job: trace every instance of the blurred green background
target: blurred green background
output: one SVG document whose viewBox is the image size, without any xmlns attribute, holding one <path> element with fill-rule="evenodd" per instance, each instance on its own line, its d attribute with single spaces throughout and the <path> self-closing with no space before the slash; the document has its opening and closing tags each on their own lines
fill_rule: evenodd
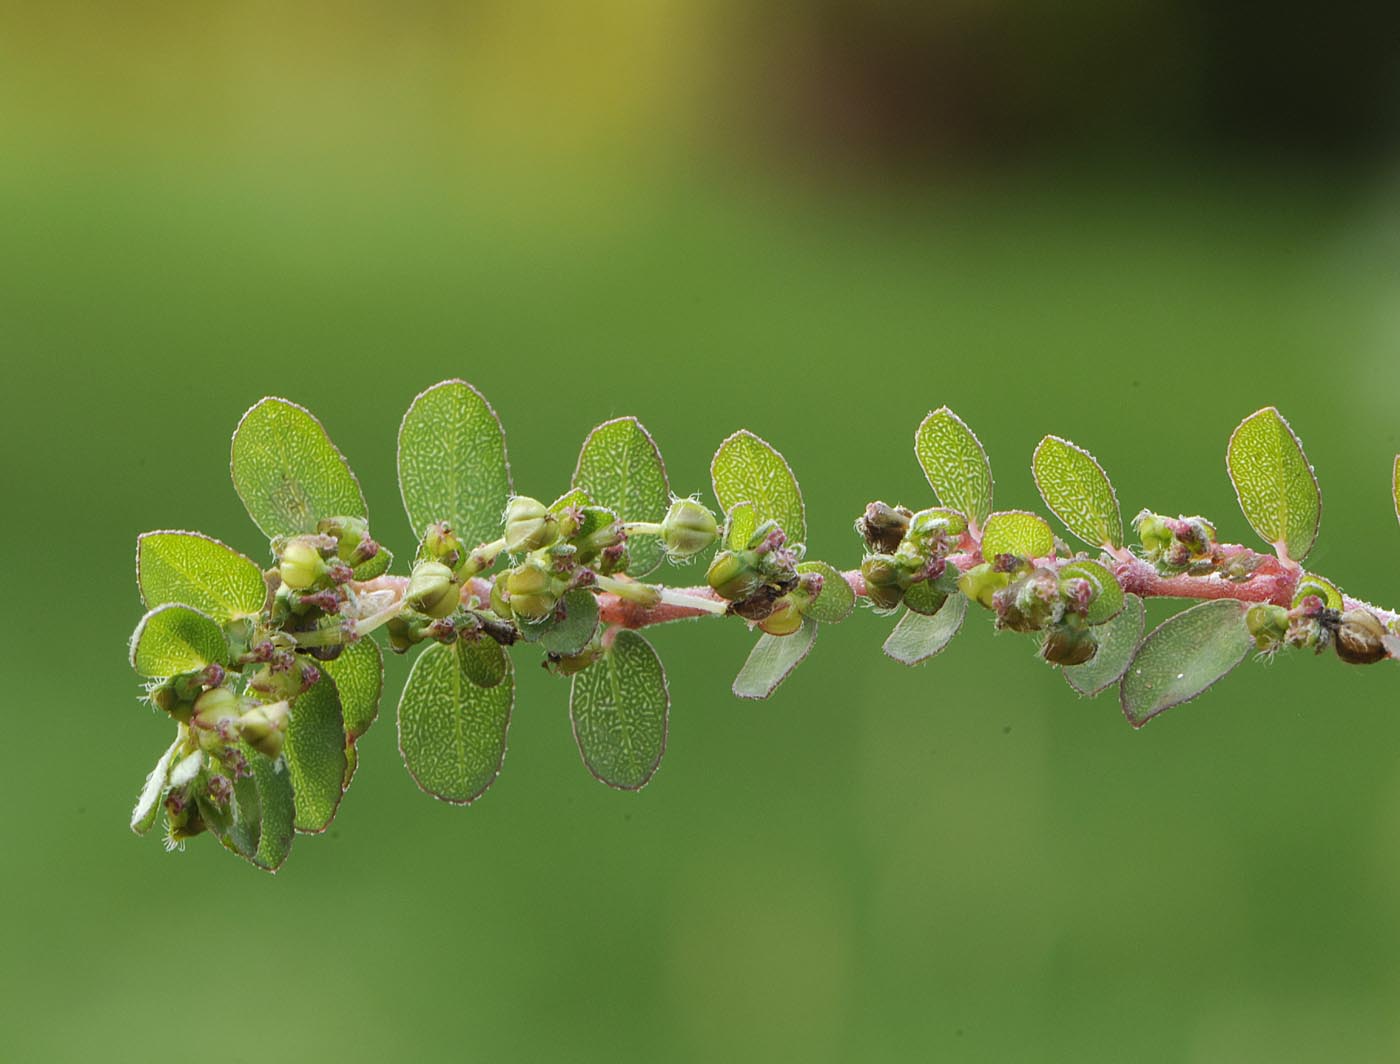
<svg viewBox="0 0 1400 1064">
<path fill-rule="evenodd" d="M 228 438 L 242 410 L 268 392 L 311 405 L 360 473 L 382 540 L 411 550 L 393 474 L 396 424 L 417 391 L 448 375 L 475 382 L 503 415 L 518 488 L 548 498 L 565 486 L 582 435 L 601 419 L 635 412 L 659 439 L 677 491 L 707 490 L 712 447 L 743 425 L 782 448 L 806 489 L 815 555 L 855 565 L 853 517 L 869 499 L 929 503 L 910 443 L 921 415 L 948 402 L 989 446 L 1002 505 L 1036 506 L 1027 457 L 1044 432 L 1067 434 L 1099 455 L 1125 507 L 1212 515 L 1228 538 L 1247 538 L 1221 460 L 1228 431 L 1257 406 L 1279 404 L 1302 436 L 1327 498 L 1316 568 L 1358 595 L 1400 604 L 1400 535 L 1386 488 L 1400 437 L 1400 188 L 1395 9 L 1383 4 L 1273 7 L 1263 20 L 1245 5 L 824 2 L 776 7 L 641 0 L 614 4 L 12 4 L 0 13 L 0 337 L 5 383 L 3 556 L 9 557 L 0 792 L 9 813 L 0 923 L 0 1056 L 10 1060 L 892 1060 L 1241 1061 L 1397 1059 L 1400 1047 L 1400 672 L 1297 657 L 1245 667 L 1203 699 L 1134 734 L 1110 697 L 1080 701 L 1023 641 L 976 622 L 931 666 L 905 671 L 878 652 L 890 622 L 864 612 L 832 631 L 770 704 L 737 703 L 727 691 L 752 638 L 732 624 L 656 630 L 673 691 L 670 751 L 652 787 L 633 797 L 591 781 L 572 746 L 564 687 L 525 656 L 508 760 L 496 788 L 467 810 L 420 795 L 398 762 L 391 714 L 407 662 L 391 661 L 387 706 L 331 833 L 299 841 L 283 874 L 268 878 L 199 839 L 178 856 L 126 830 L 127 811 L 169 728 L 140 706 L 124 643 L 141 611 L 130 566 L 137 532 L 197 528 L 262 556 L 226 477 Z"/>
</svg>

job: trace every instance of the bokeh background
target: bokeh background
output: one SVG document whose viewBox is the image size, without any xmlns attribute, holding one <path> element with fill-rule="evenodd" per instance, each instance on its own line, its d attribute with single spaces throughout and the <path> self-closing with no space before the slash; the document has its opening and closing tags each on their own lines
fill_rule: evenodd
<svg viewBox="0 0 1400 1064">
<path fill-rule="evenodd" d="M 1387 480 L 1400 440 L 1400 18 L 1394 5 L 842 0 L 775 5 L 667 0 L 585 4 L 78 4 L 47 0 L 0 11 L 0 362 L 3 366 L 3 678 L 0 1055 L 9 1060 L 607 1060 L 1332 1061 L 1400 1058 L 1400 671 L 1298 657 L 1246 666 L 1206 697 L 1133 734 L 1110 697 L 1080 701 L 1023 641 L 974 622 L 936 663 L 905 671 L 878 652 L 889 622 L 864 612 L 832 631 L 771 703 L 737 703 L 727 692 L 750 638 L 729 624 L 655 631 L 674 692 L 670 750 L 653 786 L 636 796 L 610 792 L 583 771 L 569 735 L 565 687 L 525 657 L 505 774 L 479 805 L 451 809 L 418 793 L 395 752 L 392 700 L 408 663 L 390 662 L 390 699 L 331 833 L 299 841 L 283 874 L 265 877 L 201 839 L 179 856 L 126 830 L 128 808 L 169 727 L 140 706 L 123 650 L 140 610 L 131 570 L 134 536 L 145 528 L 198 528 L 262 557 L 226 477 L 228 436 L 244 408 L 268 392 L 311 405 L 360 473 L 382 540 L 412 549 L 393 474 L 396 424 L 414 393 L 448 375 L 480 386 L 504 417 L 518 487 L 546 498 L 564 488 L 584 432 L 607 417 L 636 412 L 659 439 L 677 491 L 706 490 L 712 447 L 733 428 L 750 426 L 785 450 L 807 493 L 815 555 L 854 565 L 853 517 L 870 498 L 928 504 L 911 433 L 928 408 L 951 403 L 988 444 L 1003 505 L 1036 505 L 1027 458 L 1042 433 L 1061 432 L 1092 448 L 1112 474 L 1125 507 L 1212 515 L 1230 538 L 1248 538 L 1221 461 L 1227 433 L 1243 415 L 1272 402 L 1290 416 L 1319 472 L 1327 504 L 1314 567 L 1354 592 L 1400 603 L 1400 541 Z"/>
</svg>

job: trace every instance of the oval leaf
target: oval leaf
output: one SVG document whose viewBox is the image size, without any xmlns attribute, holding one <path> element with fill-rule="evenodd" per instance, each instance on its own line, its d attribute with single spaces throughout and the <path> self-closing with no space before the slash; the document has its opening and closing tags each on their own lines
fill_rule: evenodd
<svg viewBox="0 0 1400 1064">
<path fill-rule="evenodd" d="M 740 550 L 745 549 L 758 528 L 759 520 L 753 504 L 745 501 L 734 504 L 728 511 L 724 533 L 724 546 L 730 550 Z"/>
<path fill-rule="evenodd" d="M 667 512 L 670 496 L 665 466 L 655 442 L 641 423 L 633 416 L 607 421 L 593 429 L 582 445 L 572 482 L 599 505 L 615 511 L 623 522 L 660 522 Z M 628 540 L 629 571 L 633 576 L 643 577 L 658 566 L 662 558 L 661 544 L 657 536 L 635 536 Z"/>
<path fill-rule="evenodd" d="M 425 649 L 414 662 L 398 706 L 399 747 L 404 763 L 417 785 L 427 793 L 444 801 L 463 804 L 472 802 L 489 788 L 498 776 L 506 751 L 508 730 L 514 698 L 514 685 L 508 656 L 504 656 L 507 672 L 504 681 L 485 689 L 472 682 L 464 658 L 462 641 L 452 645 L 433 644 Z"/>
<path fill-rule="evenodd" d="M 804 615 L 820 623 L 839 623 L 849 616 L 855 605 L 855 594 L 840 571 L 824 561 L 801 562 L 797 567 L 798 573 L 818 573 L 822 578 L 822 588 L 820 594 L 809 605 Z"/>
<path fill-rule="evenodd" d="M 1087 580 L 1097 593 L 1090 604 L 1086 618 L 1088 624 L 1097 626 L 1108 622 L 1123 610 L 1125 599 L 1121 586 L 1113 573 L 1100 563 L 1089 560 L 1081 560 L 1066 564 L 1059 571 L 1060 580 L 1079 578 Z"/>
<path fill-rule="evenodd" d="M 198 533 L 178 531 L 152 531 L 138 536 L 137 559 L 137 579 L 143 601 L 148 608 L 168 603 L 184 603 L 222 621 L 259 615 L 267 604 L 268 590 L 261 568 L 250 559 L 215 539 Z"/>
<path fill-rule="evenodd" d="M 295 803 L 295 829 L 303 833 L 321 833 L 331 824 L 343 794 L 347 768 L 345 749 L 347 742 L 341 703 L 334 681 L 325 675 L 317 684 L 297 698 L 293 704 L 284 747 L 284 756 L 290 774 Z"/>
<path fill-rule="evenodd" d="M 801 628 L 793 635 L 778 637 L 766 634 L 760 637 L 732 685 L 732 691 L 737 697 L 747 699 L 767 699 L 788 675 L 805 659 L 815 641 L 818 624 L 810 619 L 804 619 Z"/>
<path fill-rule="evenodd" d="M 966 424 L 946 406 L 928 414 L 916 431 L 915 442 L 916 456 L 934 492 L 942 504 L 962 512 L 975 530 L 985 524 L 992 510 L 994 484 L 988 457 L 979 440 Z"/>
<path fill-rule="evenodd" d="M 227 642 L 222 628 L 211 618 L 198 610 L 179 604 L 165 604 L 152 609 L 141 619 L 132 635 L 130 645 L 130 661 L 137 672 L 146 677 L 166 677 L 199 669 L 214 663 L 223 663 L 228 655 Z"/>
<path fill-rule="evenodd" d="M 961 628 L 967 609 L 967 600 L 962 594 L 951 594 L 936 614 L 926 615 L 907 610 L 881 648 L 887 656 L 907 666 L 914 666 L 928 660 L 942 651 Z"/>
<path fill-rule="evenodd" d="M 1126 671 L 1119 691 L 1125 717 L 1137 728 L 1165 710 L 1195 698 L 1234 669 L 1254 646 L 1245 624 L 1245 608 L 1238 601 L 1227 599 L 1204 602 L 1175 615 L 1156 628 L 1143 642 Z"/>
<path fill-rule="evenodd" d="M 362 638 L 346 646 L 339 656 L 318 666 L 333 679 L 340 700 L 347 742 L 352 744 L 367 731 L 377 718 L 383 687 L 383 665 L 382 654 L 376 642 L 369 638 Z"/>
<path fill-rule="evenodd" d="M 758 524 L 770 519 L 776 520 L 792 543 L 806 543 L 805 510 L 799 486 L 788 464 L 781 454 L 765 441 L 747 430 L 740 430 L 723 441 L 712 460 L 711 471 L 713 489 L 722 509 L 728 512 L 742 502 L 751 503 Z"/>
<path fill-rule="evenodd" d="M 343 455 L 333 444 L 319 421 L 307 409 L 284 399 L 268 397 L 247 410 L 235 432 L 232 445 L 231 472 L 234 486 L 252 520 L 268 538 L 314 532 L 318 519 L 336 516 L 367 517 L 367 508 L 358 483 Z"/>
<path fill-rule="evenodd" d="M 504 647 L 487 636 L 474 639 L 458 640 L 458 654 L 463 671 L 472 684 L 482 688 L 492 688 L 502 683 L 509 673 L 509 661 Z"/>
<path fill-rule="evenodd" d="M 548 652 L 561 655 L 575 655 L 591 642 L 597 632 L 599 612 L 594 594 L 584 590 L 578 589 L 567 593 L 562 597 L 563 616 L 552 621 L 540 635 L 541 646 Z"/>
<path fill-rule="evenodd" d="M 1084 664 L 1064 667 L 1062 671 L 1068 683 L 1079 693 L 1092 697 L 1119 681 L 1126 670 L 1142 638 L 1145 625 L 1145 610 L 1141 599 L 1134 595 L 1125 595 L 1123 608 L 1116 617 L 1096 629 L 1095 633 L 1098 649 L 1094 657 Z"/>
<path fill-rule="evenodd" d="M 266 871 L 276 872 L 286 860 L 294 838 L 296 813 L 292 779 L 286 763 L 283 759 L 270 760 L 243 744 L 242 749 L 252 773 L 257 809 L 256 847 L 247 858 L 254 865 Z M 242 802 L 243 780 L 236 786 L 236 795 Z"/>
<path fill-rule="evenodd" d="M 398 437 L 398 472 L 402 499 L 415 535 L 421 537 L 430 525 L 445 520 L 469 548 L 500 537 L 502 516 L 512 491 L 504 431 L 494 410 L 482 395 L 464 380 L 447 380 L 434 385 L 416 397 L 403 418 Z"/>
<path fill-rule="evenodd" d="M 177 738 L 159 760 L 148 775 L 131 816 L 130 824 L 132 831 L 139 835 L 144 835 L 152 826 L 159 811 L 160 803 L 166 792 L 170 774 L 171 764 L 182 740 Z"/>
<path fill-rule="evenodd" d="M 1242 510 L 1255 532 L 1276 548 L 1282 557 L 1302 562 L 1315 542 L 1320 521 L 1321 499 L 1316 478 L 1297 437 L 1276 409 L 1268 406 L 1245 419 L 1232 434 L 1227 450 L 1227 467 Z"/>
<path fill-rule="evenodd" d="M 984 559 L 991 561 L 1000 554 L 1008 554 L 1027 559 L 1047 557 L 1054 554 L 1055 547 L 1054 534 L 1048 523 L 1038 515 L 1024 511 L 1003 511 L 988 515 L 982 534 L 981 549 Z"/>
<path fill-rule="evenodd" d="M 570 714 L 574 737 L 585 766 L 595 778 L 612 787 L 625 790 L 639 790 L 652 778 L 664 754 L 668 729 L 669 696 L 663 664 L 648 641 L 633 631 L 621 630 L 601 660 L 571 679 Z"/>
<path fill-rule="evenodd" d="M 1123 545 L 1123 526 L 1120 508 L 1110 481 L 1098 462 L 1089 452 L 1062 438 L 1047 435 L 1038 446 L 1033 455 L 1033 472 L 1039 492 L 1049 508 L 1076 537 L 1095 547 L 1118 548 Z"/>
</svg>

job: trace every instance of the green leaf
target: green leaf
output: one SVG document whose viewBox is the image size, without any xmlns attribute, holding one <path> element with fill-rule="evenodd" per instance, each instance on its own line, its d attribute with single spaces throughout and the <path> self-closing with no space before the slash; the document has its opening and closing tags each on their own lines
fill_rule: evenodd
<svg viewBox="0 0 1400 1064">
<path fill-rule="evenodd" d="M 458 653 L 463 671 L 472 684 L 482 688 L 492 688 L 502 683 L 509 674 L 509 661 L 505 648 L 488 637 L 483 636 L 476 639 L 458 640 Z"/>
<path fill-rule="evenodd" d="M 914 666 L 928 660 L 942 651 L 961 628 L 967 609 L 967 598 L 960 594 L 951 594 L 940 610 L 931 616 L 909 611 L 901 618 L 883 645 L 884 654 L 907 666 Z"/>
<path fill-rule="evenodd" d="M 382 654 L 376 642 L 369 638 L 363 638 L 346 646 L 337 658 L 317 664 L 332 678 L 340 699 L 347 742 L 352 743 L 367 732 L 377 718 L 383 687 L 383 665 Z"/>
<path fill-rule="evenodd" d="M 507 735 L 514 698 L 514 684 L 508 657 L 502 655 L 508 672 L 503 682 L 486 689 L 473 684 L 464 659 L 464 642 L 451 645 L 434 644 L 425 648 L 414 663 L 399 703 L 399 748 L 407 769 L 419 787 L 427 793 L 450 803 L 471 803 L 497 779 L 506 751 Z"/>
<path fill-rule="evenodd" d="M 182 742 L 178 737 L 161 757 L 148 775 L 132 814 L 130 822 L 131 829 L 138 835 L 145 835 L 153 824 L 159 811 L 161 801 L 167 789 L 172 761 Z"/>
<path fill-rule="evenodd" d="M 846 619 L 854 608 L 856 600 L 854 593 L 841 572 L 829 564 L 819 561 L 801 562 L 797 567 L 798 573 L 816 573 L 822 576 L 822 590 L 805 612 L 805 616 L 821 623 L 838 623 Z"/>
<path fill-rule="evenodd" d="M 724 547 L 730 550 L 744 550 L 756 531 L 760 523 L 753 503 L 743 501 L 734 504 L 728 511 L 724 533 Z"/>
<path fill-rule="evenodd" d="M 561 600 L 564 610 L 564 617 L 552 620 L 541 634 L 540 643 L 546 651 L 561 655 L 575 655 L 590 643 L 597 631 L 599 613 L 595 596 L 586 590 L 578 589 L 566 593 Z"/>
<path fill-rule="evenodd" d="M 223 663 L 228 655 L 228 646 L 223 630 L 213 619 L 198 610 L 179 604 L 164 604 L 149 611 L 138 623 L 130 642 L 130 661 L 137 672 L 146 677 L 167 677 L 202 668 L 213 663 Z"/>
<path fill-rule="evenodd" d="M 221 621 L 259 615 L 266 606 L 269 592 L 261 568 L 250 559 L 217 540 L 199 533 L 176 531 L 154 531 L 139 535 L 137 550 L 137 579 L 143 601 L 148 608 L 169 603 L 187 604 Z"/>
<path fill-rule="evenodd" d="M 394 558 L 393 553 L 381 544 L 377 553 L 371 558 L 353 569 L 354 580 L 365 581 L 371 580 L 387 572 L 392 565 Z"/>
<path fill-rule="evenodd" d="M 1089 452 L 1066 440 L 1055 436 L 1046 436 L 1036 448 L 1033 458 L 1033 472 L 1039 492 L 1049 508 L 1076 537 L 1095 547 L 1118 548 L 1123 546 L 1123 523 L 1116 495 L 1105 472 Z"/>
<path fill-rule="evenodd" d="M 1047 522 L 1036 514 L 1024 511 L 1000 511 L 987 516 L 982 534 L 981 549 L 984 559 L 991 561 L 1000 554 L 1008 554 L 1027 559 L 1051 556 L 1055 549 L 1054 534 Z"/>
<path fill-rule="evenodd" d="M 1172 617 L 1154 629 L 1142 643 L 1125 673 L 1119 693 L 1125 717 L 1137 728 L 1165 710 L 1195 698 L 1234 669 L 1244 658 L 1254 643 L 1245 626 L 1245 610 L 1239 601 L 1227 599 L 1203 602 Z"/>
<path fill-rule="evenodd" d="M 552 503 L 548 508 L 549 513 L 558 514 L 567 509 L 575 507 L 580 508 L 591 506 L 592 501 L 587 493 L 579 488 L 571 488 Z"/>
<path fill-rule="evenodd" d="M 604 422 L 592 430 L 582 445 L 572 481 L 573 486 L 583 490 L 596 504 L 615 511 L 623 522 L 660 522 L 665 515 L 671 498 L 664 463 L 655 442 L 642 424 L 634 417 L 623 417 Z M 640 578 L 655 569 L 662 560 L 662 546 L 657 536 L 635 536 L 628 540 L 629 573 Z"/>
<path fill-rule="evenodd" d="M 1091 560 L 1079 560 L 1064 565 L 1059 572 L 1061 581 L 1073 578 L 1086 579 L 1097 593 L 1090 604 L 1086 619 L 1088 624 L 1096 626 L 1106 623 L 1119 614 L 1124 607 L 1125 599 L 1121 586 L 1112 572 L 1102 564 Z"/>
<path fill-rule="evenodd" d="M 498 539 L 501 533 L 502 516 L 512 491 L 504 431 L 496 414 L 484 397 L 466 381 L 448 380 L 432 386 L 414 399 L 403 419 L 398 436 L 398 472 L 402 499 L 415 536 L 421 537 L 430 524 L 446 521 L 469 548 Z"/>
<path fill-rule="evenodd" d="M 283 399 L 266 397 L 245 413 L 233 436 L 231 470 L 234 486 L 252 520 L 269 538 L 314 532 L 319 518 L 338 516 L 367 517 L 367 508 L 358 483 L 341 452 L 332 443 L 320 422 L 307 409 Z"/>
<path fill-rule="evenodd" d="M 1288 559 L 1302 562 L 1315 542 L 1320 521 L 1321 497 L 1316 478 L 1296 435 L 1275 408 L 1267 407 L 1246 418 L 1233 432 L 1227 450 L 1227 467 L 1243 513 L 1256 533 Z"/>
<path fill-rule="evenodd" d="M 253 775 L 258 811 L 256 850 L 246 859 L 265 871 L 276 872 L 286 860 L 293 842 L 296 812 L 292 776 L 285 761 L 268 759 L 244 744 L 242 750 Z M 242 789 L 240 785 L 235 792 L 237 797 Z"/>
<path fill-rule="evenodd" d="M 975 435 L 959 417 L 945 406 L 928 414 L 916 431 L 915 440 L 916 457 L 941 504 L 963 512 L 974 529 L 985 524 L 992 509 L 994 484 L 987 454 Z"/>
<path fill-rule="evenodd" d="M 1062 671 L 1067 682 L 1079 693 L 1092 697 L 1118 682 L 1127 668 L 1142 638 L 1145 625 L 1145 610 L 1141 599 L 1134 595 L 1126 595 L 1124 608 L 1118 615 L 1095 631 L 1098 648 L 1094 658 L 1084 664 L 1064 667 Z"/>
<path fill-rule="evenodd" d="M 803 661 L 812 648 L 817 634 L 818 624 L 810 619 L 804 619 L 801 627 L 795 634 L 779 637 L 763 634 L 755 645 L 733 684 L 732 691 L 737 697 L 745 699 L 767 699 L 790 673 Z"/>
<path fill-rule="evenodd" d="M 904 603 L 911 612 L 929 616 L 939 613 L 945 605 L 949 592 L 941 586 L 942 581 L 932 580 L 925 580 L 909 586 L 904 595 Z"/>
<path fill-rule="evenodd" d="M 1328 609 L 1343 610 L 1344 604 L 1342 593 L 1336 586 L 1326 579 L 1314 573 L 1303 573 L 1299 579 L 1294 592 L 1293 605 L 1297 606 L 1307 596 L 1317 596 Z"/>
<path fill-rule="evenodd" d="M 647 784 L 658 768 L 666 745 L 670 701 L 664 669 L 650 642 L 635 632 L 620 630 L 600 661 L 571 678 L 570 715 L 573 733 L 585 766 L 596 779 L 614 788 L 637 791 Z"/>
<path fill-rule="evenodd" d="M 317 684 L 297 698 L 293 704 L 284 747 L 284 755 L 291 778 L 295 802 L 295 829 L 304 833 L 321 833 L 331 824 L 343 794 L 347 767 L 345 748 L 347 743 L 341 702 L 334 681 L 324 676 Z"/>
<path fill-rule="evenodd" d="M 791 543 L 806 543 L 805 511 L 799 486 L 784 457 L 768 443 L 747 430 L 740 430 L 723 441 L 712 460 L 711 469 L 713 489 L 722 509 L 728 512 L 743 501 L 752 505 L 757 523 L 771 519 L 777 521 Z"/>
</svg>

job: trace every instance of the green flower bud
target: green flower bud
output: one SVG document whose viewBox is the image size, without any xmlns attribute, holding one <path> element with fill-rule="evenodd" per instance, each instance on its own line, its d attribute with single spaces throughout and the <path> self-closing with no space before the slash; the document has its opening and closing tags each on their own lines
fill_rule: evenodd
<svg viewBox="0 0 1400 1064">
<path fill-rule="evenodd" d="M 302 591 L 312 587 L 328 573 L 328 567 L 315 546 L 301 538 L 294 538 L 284 546 L 279 561 L 279 573 L 284 584 L 293 590 Z"/>
<path fill-rule="evenodd" d="M 1280 606 L 1268 604 L 1256 604 L 1246 612 L 1246 625 L 1250 635 L 1254 637 L 1257 648 L 1262 651 L 1276 649 L 1286 637 L 1289 626 L 1288 610 Z"/>
<path fill-rule="evenodd" d="M 545 565 L 533 559 L 505 573 L 505 592 L 509 600 L 510 609 L 516 618 L 529 622 L 539 622 L 545 620 L 553 613 L 561 592 L 560 581 Z"/>
<path fill-rule="evenodd" d="M 739 601 L 753 594 L 762 585 L 762 577 L 756 564 L 757 560 L 750 551 L 734 551 L 724 550 L 716 554 L 707 571 L 707 583 L 719 595 L 729 601 Z"/>
<path fill-rule="evenodd" d="M 1174 537 L 1164 518 L 1144 509 L 1134 520 L 1133 525 L 1145 550 L 1150 556 L 1154 556 L 1170 546 Z"/>
<path fill-rule="evenodd" d="M 238 696 L 227 687 L 217 687 L 203 692 L 194 702 L 192 723 L 197 727 L 212 732 L 224 732 L 238 717 L 242 708 Z"/>
<path fill-rule="evenodd" d="M 336 539 L 336 552 L 339 559 L 352 566 L 359 566 L 376 556 L 381 548 L 370 536 L 368 522 L 361 517 L 333 517 L 323 519 L 317 523 L 317 532 Z"/>
<path fill-rule="evenodd" d="M 1387 634 L 1386 629 L 1375 615 L 1364 609 L 1350 609 L 1341 614 L 1334 641 L 1338 657 L 1349 664 L 1374 664 L 1388 657 L 1388 653 L 1382 641 Z"/>
<path fill-rule="evenodd" d="M 667 553 L 672 560 L 685 560 L 693 557 L 710 546 L 718 537 L 718 526 L 715 516 L 710 510 L 694 499 L 677 499 L 671 505 L 661 524 L 661 539 Z"/>
<path fill-rule="evenodd" d="M 291 708 L 287 701 L 253 706 L 244 713 L 238 723 L 239 734 L 252 748 L 270 759 L 275 759 L 282 751 Z"/>
<path fill-rule="evenodd" d="M 856 522 L 856 530 L 860 533 L 868 548 L 874 552 L 889 554 L 897 549 L 910 525 L 911 511 L 904 507 L 892 507 L 880 501 L 869 503 L 864 513 Z"/>
<path fill-rule="evenodd" d="M 767 634 L 779 637 L 791 635 L 799 630 L 803 621 L 802 613 L 797 604 L 789 595 L 779 600 L 772 612 L 759 622 L 759 628 Z"/>
<path fill-rule="evenodd" d="M 489 600 L 490 608 L 498 617 L 508 620 L 512 617 L 512 613 L 508 596 L 505 589 L 506 575 L 502 573 L 492 584 Z"/>
<path fill-rule="evenodd" d="M 994 609 L 994 595 L 1011 583 L 1011 573 L 997 571 L 991 563 L 985 562 L 969 569 L 960 576 L 957 583 L 958 589 L 964 596 L 988 609 Z"/>
<path fill-rule="evenodd" d="M 446 617 L 456 610 L 460 603 L 460 585 L 449 568 L 441 562 L 423 561 L 417 564 L 412 573 L 405 597 L 405 601 L 409 607 L 430 617 L 439 618 Z"/>
<path fill-rule="evenodd" d="M 1056 618 L 1060 603 L 1060 589 L 1056 574 L 1050 569 L 1040 569 L 993 594 L 993 601 L 997 614 L 998 627 L 1020 632 L 1039 631 Z"/>
<path fill-rule="evenodd" d="M 867 598 L 879 609 L 893 609 L 902 601 L 904 590 L 901 581 L 904 568 L 892 554 L 872 554 L 866 556 L 862 562 L 861 571 L 864 580 Z"/>
<path fill-rule="evenodd" d="M 446 522 L 438 522 L 427 529 L 422 540 L 421 553 L 424 559 L 441 562 L 454 570 L 466 555 L 467 547 Z"/>
<path fill-rule="evenodd" d="M 185 788 L 171 792 L 165 800 L 167 834 L 167 849 L 173 849 L 188 839 L 203 833 L 207 828 L 197 804 L 190 795 L 190 788 Z"/>
<path fill-rule="evenodd" d="M 544 664 L 553 673 L 560 676 L 571 676 L 586 669 L 600 658 L 602 654 L 602 648 L 595 643 L 585 648 L 577 654 L 569 655 L 548 654 Z"/>
<path fill-rule="evenodd" d="M 504 520 L 504 534 L 506 549 L 513 553 L 528 552 L 548 546 L 558 540 L 558 523 L 556 517 L 548 512 L 544 504 L 535 499 L 523 496 L 514 496 L 508 502 Z"/>
<path fill-rule="evenodd" d="M 910 522 L 907 537 L 923 544 L 940 535 L 947 541 L 956 543 L 967 529 L 967 520 L 959 511 L 939 507 L 924 510 L 914 514 Z"/>
<path fill-rule="evenodd" d="M 148 696 L 152 706 L 169 714 L 182 723 L 190 723 L 194 710 L 193 701 L 182 696 L 175 683 L 168 681 L 150 689 Z"/>
</svg>

